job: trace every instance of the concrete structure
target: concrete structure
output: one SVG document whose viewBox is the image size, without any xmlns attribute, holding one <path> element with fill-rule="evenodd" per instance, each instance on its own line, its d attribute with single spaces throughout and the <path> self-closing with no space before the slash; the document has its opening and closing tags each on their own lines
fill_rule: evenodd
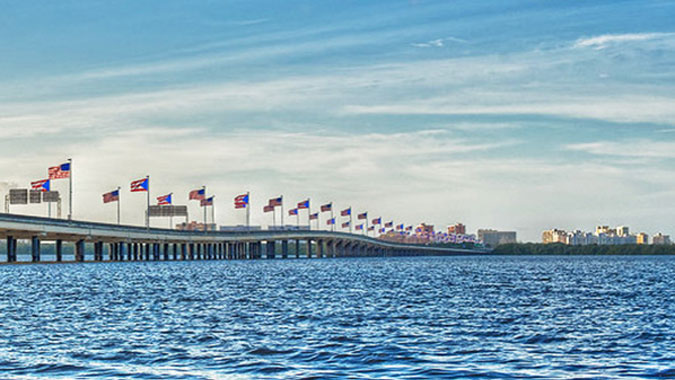
<svg viewBox="0 0 675 380">
<path fill-rule="evenodd" d="M 517 243 L 517 235 L 515 231 L 500 231 L 489 229 L 479 229 L 477 232 L 478 240 L 483 242 L 483 244 L 489 247 L 495 247 L 502 244 Z"/>
<path fill-rule="evenodd" d="M 259 259 L 263 257 L 273 259 L 277 257 L 277 246 L 281 247 L 281 257 L 289 257 L 289 242 L 294 243 L 295 258 L 299 258 L 303 250 L 307 258 L 335 257 L 433 255 L 484 253 L 487 250 L 446 248 L 391 242 L 375 239 L 364 235 L 339 232 L 300 230 L 223 232 L 209 231 L 185 231 L 66 220 L 8 214 L 0 214 L 0 238 L 5 239 L 7 246 L 7 262 L 17 262 L 17 239 L 29 239 L 31 248 L 31 261 L 41 262 L 41 242 L 54 242 L 56 261 L 63 261 L 63 243 L 72 243 L 75 262 L 95 261 L 213 260 L 218 259 Z M 93 248 L 93 256 L 86 250 L 87 245 Z"/>
</svg>

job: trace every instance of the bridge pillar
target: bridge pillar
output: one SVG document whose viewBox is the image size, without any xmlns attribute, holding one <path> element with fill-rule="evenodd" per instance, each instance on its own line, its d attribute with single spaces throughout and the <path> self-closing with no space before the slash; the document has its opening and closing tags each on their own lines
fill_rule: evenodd
<svg viewBox="0 0 675 380">
<path fill-rule="evenodd" d="M 185 243 L 181 243 L 180 246 L 180 259 L 181 261 L 185 261 L 187 258 L 187 244 Z"/>
<path fill-rule="evenodd" d="M 224 247 L 225 249 L 225 243 L 221 242 L 219 243 L 218 244 L 218 248 L 219 258 L 220 260 L 224 260 L 225 258 L 225 252 Z"/>
<path fill-rule="evenodd" d="M 288 240 L 282 240 L 281 244 L 282 256 L 283 259 L 287 259 L 288 257 L 288 253 L 289 249 L 288 244 Z"/>
<path fill-rule="evenodd" d="M 62 260 L 62 239 L 61 241 L 60 239 L 55 241 L 55 248 L 56 260 L 57 262 L 61 262 Z"/>
<path fill-rule="evenodd" d="M 31 238 L 31 244 L 32 262 L 39 262 L 40 260 L 40 242 L 39 237 L 35 236 Z"/>
<path fill-rule="evenodd" d="M 172 245 L 173 255 L 173 259 L 174 261 L 178 260 L 178 245 L 177 243 L 173 243 Z"/>
<path fill-rule="evenodd" d="M 322 240 L 317 240 L 317 253 L 316 257 L 319 258 L 323 258 L 324 254 L 324 241 Z"/>
<path fill-rule="evenodd" d="M 169 245 L 168 243 L 164 243 L 163 246 L 163 259 L 164 261 L 168 261 L 170 260 L 169 249 Z"/>
<path fill-rule="evenodd" d="M 117 249 L 118 257 L 119 261 L 124 261 L 125 252 L 125 248 L 126 244 L 122 242 L 116 244 L 118 248 Z"/>
<path fill-rule="evenodd" d="M 274 259 L 275 257 L 275 249 L 276 251 L 275 241 L 267 241 L 266 243 L 267 249 L 266 259 Z"/>
<path fill-rule="evenodd" d="M 202 244 L 201 243 L 197 243 L 196 246 L 196 260 L 201 260 L 202 246 Z"/>
<path fill-rule="evenodd" d="M 150 261 L 150 253 L 151 243 L 145 243 L 144 245 L 145 259 L 146 261 Z"/>
<path fill-rule="evenodd" d="M 15 239 L 11 236 L 7 236 L 6 240 L 7 244 L 7 262 L 15 262 L 16 260 L 14 256 L 16 252 L 15 243 Z"/>
<path fill-rule="evenodd" d="M 300 240 L 295 239 L 295 250 L 296 258 L 300 258 Z"/>
<path fill-rule="evenodd" d="M 307 239 L 306 242 L 307 258 L 312 258 L 312 241 L 311 239 Z"/>
<path fill-rule="evenodd" d="M 93 243 L 94 253 L 94 261 L 96 262 L 101 261 L 102 251 L 102 247 L 100 244 L 100 242 L 95 242 Z"/>
<path fill-rule="evenodd" d="M 159 261 L 161 258 L 161 247 L 160 243 L 154 243 L 153 246 L 153 258 L 155 261 Z"/>
<path fill-rule="evenodd" d="M 80 262 L 84 262 L 85 260 L 85 241 L 83 240 L 78 240 L 75 244 L 75 261 Z"/>
<path fill-rule="evenodd" d="M 108 261 L 115 261 L 114 243 L 108 243 Z"/>
<path fill-rule="evenodd" d="M 195 244 L 193 243 L 189 243 L 188 248 L 188 260 L 194 260 L 195 246 Z"/>
</svg>

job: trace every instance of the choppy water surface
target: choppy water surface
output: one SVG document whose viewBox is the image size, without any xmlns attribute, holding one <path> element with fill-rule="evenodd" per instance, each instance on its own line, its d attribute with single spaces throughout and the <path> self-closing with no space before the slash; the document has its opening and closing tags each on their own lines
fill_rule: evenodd
<svg viewBox="0 0 675 380">
<path fill-rule="evenodd" d="M 0 378 L 207 378 L 432 378 L 573 378 L 675 378 L 675 257 L 450 257 L 434 258 L 288 260 L 245 262 L 213 262 L 125 263 L 1 266 L 0 274 Z"/>
</svg>

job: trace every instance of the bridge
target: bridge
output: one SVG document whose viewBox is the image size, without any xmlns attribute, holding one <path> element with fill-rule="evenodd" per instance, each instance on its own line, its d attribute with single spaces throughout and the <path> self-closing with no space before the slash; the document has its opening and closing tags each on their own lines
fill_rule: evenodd
<svg viewBox="0 0 675 380">
<path fill-rule="evenodd" d="M 189 260 L 222 260 L 302 257 L 311 258 L 440 255 L 485 253 L 485 250 L 451 248 L 391 242 L 356 234 L 316 230 L 260 230 L 236 232 L 210 231 L 188 231 L 131 226 L 0 213 L 0 238 L 6 240 L 7 247 L 6 262 L 17 263 L 17 240 L 30 240 L 31 262 L 41 262 L 41 243 L 50 242 L 54 244 L 55 262 L 63 262 L 63 243 L 74 244 L 74 262 Z"/>
</svg>

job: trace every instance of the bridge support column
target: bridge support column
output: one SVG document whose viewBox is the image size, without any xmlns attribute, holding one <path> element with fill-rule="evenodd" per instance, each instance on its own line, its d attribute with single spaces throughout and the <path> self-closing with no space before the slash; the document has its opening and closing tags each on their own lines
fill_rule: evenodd
<svg viewBox="0 0 675 380">
<path fill-rule="evenodd" d="M 31 238 L 31 252 L 32 262 L 39 262 L 40 260 L 40 242 L 39 237 L 35 236 Z"/>
<path fill-rule="evenodd" d="M 84 262 L 85 260 L 85 241 L 83 240 L 78 240 L 75 244 L 75 261 L 80 262 Z"/>
<path fill-rule="evenodd" d="M 266 258 L 269 259 L 274 259 L 275 257 L 275 249 L 276 251 L 275 241 L 267 241 L 266 244 L 267 251 Z"/>
<path fill-rule="evenodd" d="M 164 261 L 168 261 L 170 260 L 169 247 L 169 243 L 164 243 L 163 246 L 163 259 Z"/>
<path fill-rule="evenodd" d="M 296 258 L 300 258 L 300 240 L 295 239 L 295 250 Z"/>
<path fill-rule="evenodd" d="M 60 239 L 55 241 L 55 250 L 56 260 L 57 262 L 61 262 L 62 260 L 62 239 L 61 241 Z"/>
<path fill-rule="evenodd" d="M 146 261 L 150 261 L 150 255 L 151 243 L 145 243 L 145 259 Z"/>
<path fill-rule="evenodd" d="M 7 262 L 16 262 L 16 238 L 15 240 L 13 236 L 7 236 L 6 240 L 7 244 Z"/>
<path fill-rule="evenodd" d="M 306 242 L 307 258 L 312 258 L 312 241 L 311 239 L 307 239 Z"/>
<path fill-rule="evenodd" d="M 201 243 L 197 243 L 196 246 L 196 260 L 201 260 L 202 255 L 202 245 Z"/>
<path fill-rule="evenodd" d="M 288 244 L 288 240 L 283 240 L 281 243 L 282 257 L 283 259 L 287 259 L 288 257 L 288 253 L 289 249 Z"/>
<path fill-rule="evenodd" d="M 117 247 L 118 247 L 117 249 L 118 257 L 119 261 L 124 261 L 125 252 L 125 248 L 126 244 L 122 242 L 120 243 L 116 243 Z"/>
<path fill-rule="evenodd" d="M 187 243 L 181 243 L 180 248 L 181 253 L 180 254 L 180 259 L 181 261 L 185 261 L 187 258 Z"/>
<path fill-rule="evenodd" d="M 210 243 L 206 246 L 208 246 L 208 252 L 209 258 L 210 260 L 214 260 L 216 258 L 215 253 L 215 245 L 211 243 Z"/>
<path fill-rule="evenodd" d="M 102 244 L 101 246 L 100 242 L 95 242 L 93 243 L 94 253 L 94 261 L 97 262 L 101 261 L 102 257 Z"/>
<path fill-rule="evenodd" d="M 188 246 L 188 260 L 194 260 L 195 246 L 195 244 L 194 243 L 190 243 Z"/>
<path fill-rule="evenodd" d="M 178 247 L 177 243 L 173 243 L 172 245 L 173 255 L 173 259 L 175 262 L 178 258 Z"/>
<path fill-rule="evenodd" d="M 161 247 L 160 243 L 154 243 L 153 246 L 153 258 L 155 261 L 159 261 L 161 258 Z"/>
</svg>

